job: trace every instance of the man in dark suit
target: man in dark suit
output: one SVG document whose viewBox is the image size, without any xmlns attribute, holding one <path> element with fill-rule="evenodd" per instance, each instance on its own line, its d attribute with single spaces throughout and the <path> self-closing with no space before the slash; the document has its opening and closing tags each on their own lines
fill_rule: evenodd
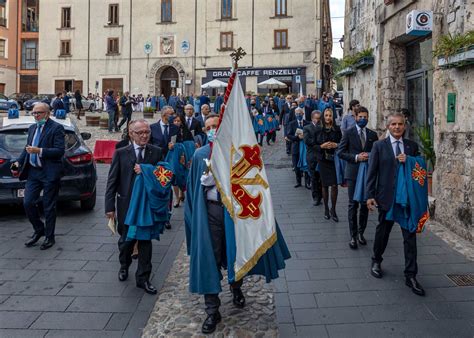
<svg viewBox="0 0 474 338">
<path fill-rule="evenodd" d="M 364 203 L 360 205 L 359 225 L 357 221 L 357 215 L 359 203 L 353 200 L 360 162 L 367 162 L 369 157 L 368 153 L 372 150 L 373 143 L 377 141 L 378 137 L 376 132 L 366 128 L 368 121 L 368 111 L 366 107 L 361 107 L 355 111 L 356 115 L 355 117 L 356 125 L 349 129 L 344 133 L 341 141 L 339 144 L 337 152 L 340 158 L 347 162 L 344 176 L 347 182 L 349 198 L 348 214 L 350 233 L 351 239 L 349 245 L 351 249 L 358 249 L 358 244 L 366 245 L 367 243 L 363 235 L 367 225 L 368 215 L 367 205 Z"/>
<path fill-rule="evenodd" d="M 144 120 L 135 120 L 129 125 L 132 144 L 115 151 L 109 171 L 105 196 L 105 211 L 107 217 L 117 219 L 118 228 L 117 228 L 120 238 L 118 242 L 120 267 L 118 277 L 120 281 L 125 281 L 128 277 L 128 269 L 131 264 L 133 248 L 136 241 L 126 241 L 129 226 L 125 224 L 125 220 L 128 210 L 131 198 L 135 176 L 140 173 L 139 163 L 155 164 L 163 159 L 163 151 L 158 147 L 148 144 L 151 132 L 148 122 Z M 152 268 L 151 260 L 152 256 L 152 245 L 151 240 L 138 240 L 138 265 L 136 273 L 136 286 L 143 289 L 150 294 L 156 294 L 157 290 L 149 281 Z"/>
<path fill-rule="evenodd" d="M 35 105 L 31 114 L 34 116 L 36 123 L 29 127 L 27 145 L 20 156 L 17 162 L 12 165 L 12 172 L 14 176 L 19 176 L 20 180 L 26 180 L 25 190 L 24 205 L 25 211 L 34 229 L 34 233 L 30 240 L 24 244 L 28 247 L 32 247 L 42 236 L 46 237 L 40 248 L 42 250 L 52 247 L 55 243 L 56 204 L 63 167 L 62 159 L 65 151 L 64 129 L 62 125 L 50 119 L 50 112 L 49 105 L 44 103 L 39 103 Z M 43 191 L 43 204 L 45 223 L 41 220 L 37 204 L 41 191 Z"/>
<path fill-rule="evenodd" d="M 316 146 L 317 136 L 321 129 L 320 123 L 321 115 L 321 111 L 316 110 L 311 113 L 311 122 L 303 128 L 303 133 L 304 141 L 307 147 L 307 159 L 311 180 L 311 186 L 313 202 L 313 205 L 317 206 L 321 205 L 322 193 L 322 187 L 319 173 L 316 169 L 317 165 L 317 150 Z"/>
<path fill-rule="evenodd" d="M 393 113 L 388 116 L 387 125 L 389 132 L 388 137 L 374 143 L 370 157 L 367 178 L 367 184 L 368 196 L 367 205 L 370 210 L 379 209 L 378 223 L 376 230 L 374 242 L 374 252 L 372 260 L 371 274 L 377 278 L 381 278 L 382 274 L 381 263 L 383 259 L 382 256 L 386 248 L 391 230 L 395 222 L 386 219 L 387 212 L 391 209 L 394 200 L 397 169 L 399 165 L 404 165 L 407 156 L 419 156 L 418 145 L 414 142 L 403 138 L 405 127 L 405 116 L 401 113 Z M 417 269 L 417 257 L 416 234 L 402 228 L 401 229 L 404 241 L 405 271 L 406 285 L 411 288 L 414 293 L 421 296 L 425 294 L 423 289 L 416 279 Z"/>
<path fill-rule="evenodd" d="M 168 152 L 171 141 L 172 136 L 177 135 L 178 131 L 178 127 L 169 121 L 170 116 L 174 114 L 174 109 L 170 106 L 166 106 L 162 108 L 161 115 L 161 120 L 155 123 L 150 126 L 151 130 L 151 144 L 152 144 L 161 148 L 163 153 L 163 158 L 165 158 Z"/>
<path fill-rule="evenodd" d="M 201 126 L 201 130 L 203 131 L 203 135 L 205 135 L 204 130 L 205 125 L 205 121 L 210 112 L 210 108 L 209 105 L 206 104 L 201 106 L 201 113 L 196 116 L 195 118 L 200 122 Z"/>
<path fill-rule="evenodd" d="M 292 103 L 292 97 L 291 95 L 287 95 L 285 101 L 282 106 L 280 114 L 280 123 L 283 127 L 284 134 L 285 138 L 287 136 L 287 132 L 290 114 L 292 106 L 291 101 Z M 291 143 L 290 141 L 286 141 L 286 151 L 288 155 L 291 153 Z"/>
<path fill-rule="evenodd" d="M 303 142 L 303 127 L 310 123 L 304 120 L 303 121 L 304 114 L 304 110 L 300 108 L 295 108 L 295 115 L 296 119 L 290 122 L 288 126 L 288 131 L 287 135 L 285 139 L 291 143 L 292 162 L 296 176 L 296 183 L 295 188 L 301 187 L 302 171 L 298 168 L 299 156 L 300 156 L 299 147 L 300 142 Z"/>
<path fill-rule="evenodd" d="M 200 121 L 196 118 L 194 116 L 194 109 L 192 105 L 191 104 L 187 104 L 184 108 L 185 114 L 185 120 L 189 130 L 193 133 L 193 136 L 196 136 L 200 134 L 204 134 Z"/>
</svg>

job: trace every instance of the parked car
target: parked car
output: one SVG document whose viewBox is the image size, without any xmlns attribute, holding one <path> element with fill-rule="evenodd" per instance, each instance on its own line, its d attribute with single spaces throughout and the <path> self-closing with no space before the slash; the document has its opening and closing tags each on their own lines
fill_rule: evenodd
<svg viewBox="0 0 474 338">
<path fill-rule="evenodd" d="M 34 95 L 33 94 L 25 93 L 14 93 L 9 96 L 9 100 L 10 99 L 17 101 L 19 105 L 21 110 L 25 109 L 24 108 L 24 102 L 33 98 Z"/>
<path fill-rule="evenodd" d="M 31 99 L 24 102 L 24 107 L 27 112 L 28 112 L 32 110 L 34 105 L 35 104 L 39 102 L 48 103 L 46 104 L 51 105 L 52 100 L 57 96 L 53 94 L 39 94 L 37 95 L 36 95 L 32 98 Z"/>
<path fill-rule="evenodd" d="M 94 100 L 90 99 L 90 100 L 83 96 L 82 97 L 82 103 L 83 109 L 91 111 L 94 111 L 96 106 L 96 104 Z M 76 100 L 75 100 L 74 96 L 71 96 L 70 101 L 70 110 L 74 110 L 75 108 L 75 104 Z"/>
<path fill-rule="evenodd" d="M 6 96 L 2 94 L 0 94 L 0 111 L 7 111 L 10 109 L 19 109 L 20 106 L 16 100 L 10 99 Z"/>
<path fill-rule="evenodd" d="M 96 164 L 91 151 L 83 141 L 91 137 L 91 133 L 80 133 L 77 127 L 69 118 L 63 119 L 58 119 L 51 117 L 54 121 L 63 124 L 65 131 L 65 142 L 66 150 L 63 158 L 64 174 L 61 180 L 58 200 L 80 201 L 82 210 L 91 210 L 95 207 L 96 201 L 96 185 L 97 177 Z M 6 117 L 0 119 L 0 204 L 22 204 L 25 190 L 25 182 L 13 177 L 10 171 L 11 163 L 16 161 L 26 145 L 28 134 L 28 128 L 36 122 L 32 116 L 22 116 L 14 120 Z"/>
</svg>

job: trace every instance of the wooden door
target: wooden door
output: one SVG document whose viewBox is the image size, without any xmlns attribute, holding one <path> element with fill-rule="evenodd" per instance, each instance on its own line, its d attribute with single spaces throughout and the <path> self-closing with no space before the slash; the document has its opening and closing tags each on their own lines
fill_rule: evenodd
<svg viewBox="0 0 474 338">
<path fill-rule="evenodd" d="M 54 94 L 56 94 L 62 92 L 64 89 L 64 80 L 55 80 L 55 85 Z"/>
<path fill-rule="evenodd" d="M 115 95 L 123 94 L 123 79 L 121 78 L 110 78 L 108 79 L 103 79 L 102 82 L 102 91 L 105 92 L 109 90 L 113 90 Z"/>
<path fill-rule="evenodd" d="M 5 85 L 4 83 L 0 83 L 0 94 L 5 94 Z"/>
<path fill-rule="evenodd" d="M 38 94 L 38 76 L 34 75 L 21 75 L 20 78 L 20 93 L 25 93 Z M 47 94 L 49 93 L 44 93 Z"/>
<path fill-rule="evenodd" d="M 84 95 L 83 90 L 83 81 L 81 80 L 76 80 L 74 81 L 73 82 L 73 91 L 79 90 L 84 96 L 87 96 L 87 92 L 86 95 Z"/>
</svg>

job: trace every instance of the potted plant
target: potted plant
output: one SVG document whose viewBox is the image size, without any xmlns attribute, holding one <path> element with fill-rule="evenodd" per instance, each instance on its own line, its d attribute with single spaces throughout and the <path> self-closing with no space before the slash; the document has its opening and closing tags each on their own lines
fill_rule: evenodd
<svg viewBox="0 0 474 338">
<path fill-rule="evenodd" d="M 434 149 L 434 145 L 431 136 L 430 128 L 426 126 L 415 128 L 415 132 L 420 142 L 421 151 L 426 161 L 427 168 L 428 174 L 427 172 L 428 184 L 428 193 L 431 197 L 432 193 L 432 174 L 435 168 L 436 162 L 436 155 Z"/>
<path fill-rule="evenodd" d="M 106 112 L 102 112 L 100 117 L 99 124 L 100 129 L 108 129 L 108 122 L 109 118 L 108 117 L 108 113 Z"/>
<path fill-rule="evenodd" d="M 433 53 L 434 57 L 438 57 L 438 66 L 444 69 L 454 67 L 463 67 L 470 64 L 474 64 L 474 31 L 469 31 L 463 34 L 457 34 L 453 35 L 449 34 L 440 37 Z"/>
<path fill-rule="evenodd" d="M 348 55 L 343 58 L 343 59 L 341 63 L 340 69 L 336 74 L 337 77 L 344 76 L 349 76 L 355 73 L 356 71 L 354 67 L 354 63 L 355 64 L 357 60 L 357 56 L 352 55 Z"/>
<path fill-rule="evenodd" d="M 152 119 L 154 116 L 154 108 L 152 107 L 145 107 L 143 110 L 143 117 L 146 119 Z"/>
<path fill-rule="evenodd" d="M 360 69 L 364 69 L 369 67 L 373 65 L 374 63 L 373 49 L 372 48 L 368 48 L 356 54 L 357 60 L 355 63 L 355 68 Z"/>
</svg>

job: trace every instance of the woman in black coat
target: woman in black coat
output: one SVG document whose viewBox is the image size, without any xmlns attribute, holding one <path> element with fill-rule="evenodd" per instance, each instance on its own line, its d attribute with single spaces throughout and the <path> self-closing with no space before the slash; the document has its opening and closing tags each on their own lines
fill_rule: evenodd
<svg viewBox="0 0 474 338">
<path fill-rule="evenodd" d="M 77 119 L 80 120 L 80 118 L 81 112 L 83 108 L 82 101 L 82 96 L 80 92 L 80 90 L 76 90 L 74 94 L 75 100 L 75 106 L 78 111 L 77 112 Z"/>
<path fill-rule="evenodd" d="M 335 222 L 338 222 L 338 218 L 335 210 L 337 201 L 338 189 L 337 182 L 336 169 L 334 159 L 335 151 L 342 137 L 341 131 L 339 127 L 335 125 L 333 118 L 333 113 L 331 107 L 324 110 L 322 122 L 322 129 L 319 133 L 316 140 L 317 156 L 322 187 L 322 193 L 325 209 L 325 214 L 324 218 L 328 219 L 332 218 Z M 331 211 L 329 211 L 329 187 L 331 187 Z"/>
</svg>

